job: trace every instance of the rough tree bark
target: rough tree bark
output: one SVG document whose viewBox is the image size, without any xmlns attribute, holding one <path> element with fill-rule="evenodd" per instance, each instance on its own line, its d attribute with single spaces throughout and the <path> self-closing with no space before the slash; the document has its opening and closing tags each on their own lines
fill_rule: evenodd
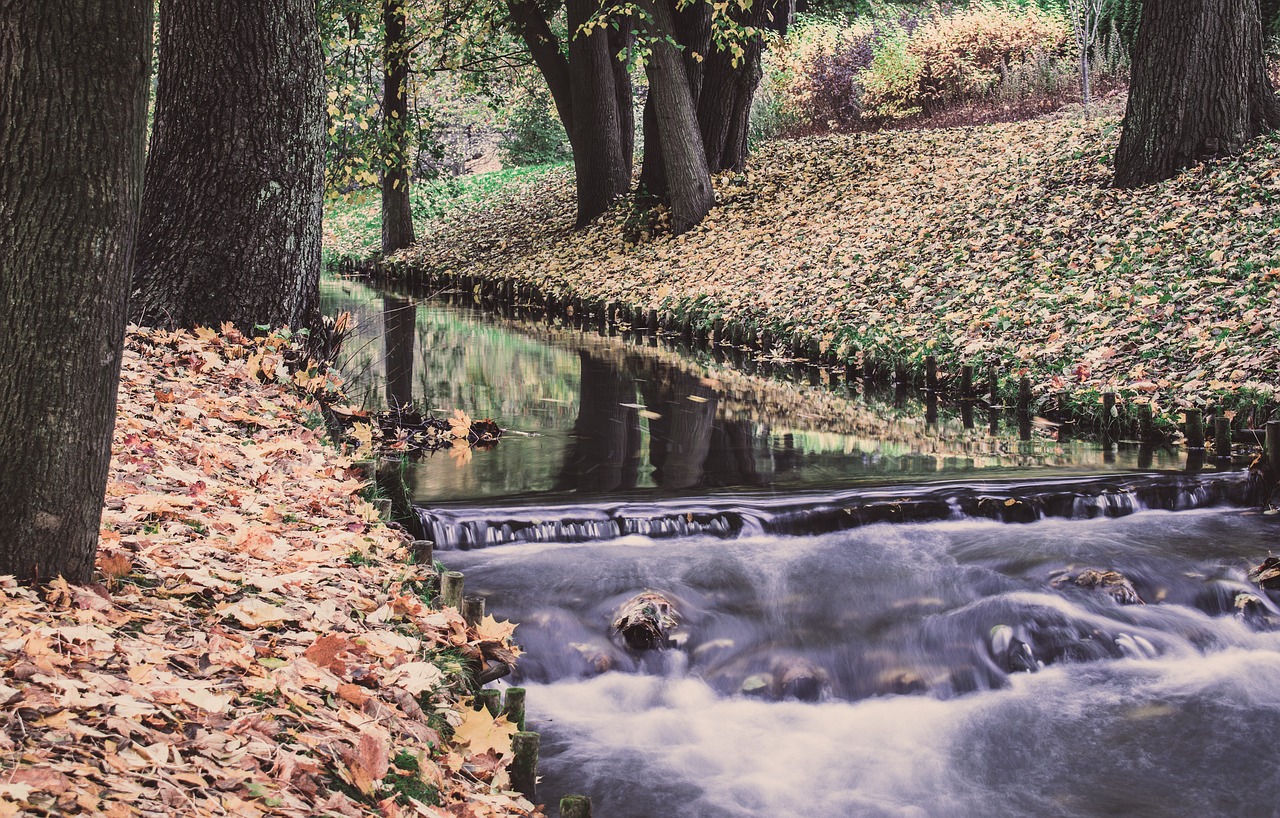
<svg viewBox="0 0 1280 818">
<path fill-rule="evenodd" d="M 729 51 L 714 49 L 706 56 L 701 92 L 697 97 L 698 117 L 709 169 L 713 172 L 725 170 L 741 171 L 746 165 L 751 106 L 762 75 L 761 61 L 764 43 L 758 34 L 745 45 L 744 52 L 736 66 Z M 757 2 L 748 10 L 735 15 L 741 25 L 759 29 L 769 26 L 772 13 L 784 14 L 788 4 Z M 773 27 L 780 27 L 775 19 Z"/>
<path fill-rule="evenodd" d="M 1258 0 L 1165 0 L 1144 3 L 1141 23 L 1134 48 L 1131 85 L 1121 141 L 1116 154 L 1116 186 L 1135 187 L 1160 181 L 1205 157 L 1239 152 L 1254 137 L 1280 126 L 1280 107 L 1266 71 Z"/>
<path fill-rule="evenodd" d="M 702 90 L 705 59 L 711 50 L 711 7 L 705 3 L 693 3 L 682 9 L 676 8 L 672 0 L 663 0 L 671 10 L 676 41 L 682 45 L 681 54 L 695 107 Z M 645 137 L 645 148 L 638 188 L 645 194 L 665 201 L 668 193 L 665 164 L 661 148 L 654 97 L 651 93 L 646 100 L 643 113 L 642 126 Z"/>
<path fill-rule="evenodd" d="M 43 581 L 60 574 L 76 584 L 92 580 L 114 423 L 130 271 L 141 188 L 150 58 L 151 0 L 46 0 L 0 3 L 0 328 L 0 534 L 0 574 L 14 574 L 22 581 Z"/>
<path fill-rule="evenodd" d="M 184 326 L 232 321 L 245 330 L 256 324 L 303 326 L 318 321 L 324 130 L 322 61 L 314 0 L 283 0 L 268 4 L 242 0 L 161 0 L 159 80 L 135 270 L 135 291 L 131 314 L 142 323 Z"/>
<path fill-rule="evenodd" d="M 671 230 L 676 236 L 698 225 L 715 202 L 689 81 L 680 51 L 666 39 L 675 31 L 674 19 L 666 0 L 642 0 L 637 4 L 651 16 L 653 28 L 650 33 L 653 43 L 647 66 L 653 110 L 666 183 L 666 193 L 671 215 Z"/>
<path fill-rule="evenodd" d="M 381 194 L 382 251 L 384 256 L 412 245 L 415 239 L 409 193 L 408 147 L 409 127 L 408 89 L 410 45 L 407 39 L 404 0 L 382 0 L 382 15 L 384 24 L 383 63 L 384 74 L 382 107 L 384 119 L 385 152 Z"/>
<path fill-rule="evenodd" d="M 597 26 L 589 36 L 575 35 L 570 38 L 568 52 L 573 123 L 570 131 L 574 157 L 577 197 L 577 225 L 583 226 L 605 212 L 629 188 L 631 169 L 625 156 L 619 100 L 613 56 L 607 31 Z M 567 0 L 567 15 L 569 30 L 575 32 L 599 9 L 599 0 Z"/>
</svg>

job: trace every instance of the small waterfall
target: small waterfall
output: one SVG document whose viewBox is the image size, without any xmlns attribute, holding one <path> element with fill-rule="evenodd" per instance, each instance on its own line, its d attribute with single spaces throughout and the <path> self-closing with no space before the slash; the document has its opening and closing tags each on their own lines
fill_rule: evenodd
<svg viewBox="0 0 1280 818">
<path fill-rule="evenodd" d="M 987 519 L 1007 523 L 1028 523 L 1048 518 L 1071 519 L 1117 518 L 1145 510 L 1183 511 L 1222 505 L 1247 505 L 1252 487 L 1248 473 L 1242 471 L 1201 475 L 1143 475 L 1046 481 L 1013 481 L 976 488 L 955 484 L 919 487 L 858 489 L 828 494 L 799 494 L 784 498 L 746 495 L 648 503 L 623 503 L 487 508 L 418 508 L 423 528 L 439 550 L 463 550 L 518 543 L 577 543 L 613 540 L 634 535 L 657 539 L 708 536 L 724 539 L 765 534 L 794 536 L 830 533 L 877 523 L 918 523 L 957 519 Z"/>
</svg>

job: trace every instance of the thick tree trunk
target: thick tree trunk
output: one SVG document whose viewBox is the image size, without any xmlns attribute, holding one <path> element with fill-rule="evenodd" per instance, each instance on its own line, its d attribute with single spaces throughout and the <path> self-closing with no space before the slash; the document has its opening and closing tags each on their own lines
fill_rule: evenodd
<svg viewBox="0 0 1280 818">
<path fill-rule="evenodd" d="M 133 248 L 141 190 L 152 20 L 150 0 L 47 0 L 0 4 L 0 449 L 0 574 L 14 574 L 22 581 L 43 581 L 60 574 L 75 583 L 91 582 L 111 450 Z"/>
<path fill-rule="evenodd" d="M 699 126 L 703 137 L 709 170 L 716 172 L 726 170 L 740 171 L 744 169 L 748 155 L 748 143 L 751 106 L 762 75 L 761 60 L 762 44 L 758 39 L 748 46 L 740 64 L 734 68 L 726 54 L 718 53 L 709 58 L 705 73 L 704 92 L 699 100 L 698 111 Z"/>
<path fill-rule="evenodd" d="M 577 224 L 582 227 L 609 209 L 617 198 L 625 193 L 630 183 L 631 169 L 626 159 L 622 134 L 622 118 L 619 112 L 619 97 L 608 35 L 605 29 L 597 28 L 588 36 L 575 35 L 569 42 L 570 87 L 574 122 L 570 132 L 574 155 L 577 195 Z M 576 31 L 599 7 L 597 0 L 569 0 L 567 7 L 569 30 Z"/>
<path fill-rule="evenodd" d="M 318 320 L 324 128 L 322 64 L 314 0 L 282 0 L 269 4 L 240 0 L 161 0 L 159 80 L 135 270 L 135 300 L 130 311 L 139 322 L 183 326 L 231 321 L 244 330 L 258 324 L 302 326 Z"/>
<path fill-rule="evenodd" d="M 658 130 L 658 123 L 654 97 L 651 90 L 646 99 L 642 115 L 642 126 L 644 138 L 644 153 L 638 185 L 640 192 L 645 195 L 665 200 L 667 193 L 666 173 Z"/>
<path fill-rule="evenodd" d="M 1163 0 L 1144 3 L 1141 23 L 1134 49 L 1131 86 L 1122 135 L 1116 156 L 1116 186 L 1135 187 L 1160 181 L 1205 157 L 1239 152 L 1250 139 L 1280 126 L 1280 107 L 1266 72 L 1258 0 Z"/>
<path fill-rule="evenodd" d="M 628 65 L 620 59 L 632 45 L 633 37 L 628 30 L 611 28 L 608 32 L 614 77 L 615 98 L 618 112 L 620 138 L 622 142 L 623 162 L 628 171 L 628 182 L 634 159 L 635 125 L 634 108 L 634 94 Z"/>
<path fill-rule="evenodd" d="M 534 0 L 508 0 L 508 8 L 513 24 L 528 48 L 535 63 L 547 84 L 561 122 L 572 143 L 574 137 L 571 83 L 568 61 L 560 47 L 560 43 Z"/>
<path fill-rule="evenodd" d="M 751 106 L 762 75 L 761 61 L 764 41 L 757 35 L 746 46 L 738 64 L 734 65 L 731 53 L 716 50 L 709 54 L 705 62 L 702 92 L 697 98 L 699 127 L 703 138 L 709 169 L 712 173 L 724 170 L 741 171 L 746 165 Z M 738 16 L 741 24 L 759 29 L 769 24 L 769 5 L 762 2 L 754 4 L 751 10 Z M 776 12 L 784 13 L 786 4 L 777 4 Z"/>
<path fill-rule="evenodd" d="M 679 51 L 663 38 L 671 36 L 674 31 L 673 15 L 665 0 L 641 0 L 639 5 L 652 17 L 654 42 L 647 69 L 666 181 L 672 232 L 678 235 L 694 227 L 706 216 L 715 200 L 686 70 Z"/>
<path fill-rule="evenodd" d="M 383 66 L 384 70 L 383 97 L 386 149 L 381 192 L 382 248 L 384 256 L 412 245 L 415 239 L 409 194 L 408 145 L 409 128 L 408 87 L 410 46 L 406 37 L 404 0 L 383 0 L 382 9 L 384 32 Z"/>
<path fill-rule="evenodd" d="M 705 61 L 711 50 L 711 10 L 707 3 L 692 3 L 684 9 L 673 9 L 672 16 L 675 27 L 675 38 L 683 47 L 681 51 L 691 95 L 696 107 L 702 88 Z M 651 92 L 646 100 L 642 120 L 645 148 L 638 188 L 645 194 L 665 201 L 668 192 L 665 165 L 662 153 L 653 94 Z M 664 0 L 670 9 L 675 6 L 670 0 Z"/>
</svg>

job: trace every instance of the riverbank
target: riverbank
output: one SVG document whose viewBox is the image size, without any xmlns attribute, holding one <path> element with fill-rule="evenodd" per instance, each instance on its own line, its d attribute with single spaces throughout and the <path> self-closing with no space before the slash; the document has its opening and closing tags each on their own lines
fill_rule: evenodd
<svg viewBox="0 0 1280 818">
<path fill-rule="evenodd" d="M 161 815 L 526 816 L 542 812 L 513 792 L 499 755 L 510 755 L 511 724 L 467 708 L 466 657 L 514 651 L 510 624 L 487 619 L 470 628 L 456 610 L 429 605 L 433 567 L 414 565 L 408 536 L 382 523 L 348 457 L 331 447 L 308 389 L 322 385 L 326 376 L 288 372 L 284 338 L 249 339 L 233 331 L 141 332 L 128 336 L 98 565 L 102 584 L 80 588 L 57 582 L 37 592 L 0 577 L 0 816 L 38 814 Z"/>
<path fill-rule="evenodd" d="M 571 230 L 573 191 L 568 170 L 548 172 L 519 189 L 427 224 L 421 243 L 396 257 L 391 275 L 489 281 L 552 294 L 561 305 L 575 298 L 625 307 L 628 315 L 654 310 L 702 329 L 724 320 L 728 339 L 767 336 L 772 352 L 891 372 L 899 365 L 922 370 L 924 356 L 935 355 L 944 374 L 995 361 L 1010 403 L 1020 377 L 1030 377 L 1038 409 L 1065 407 L 1086 420 L 1100 417 L 1102 392 L 1117 391 L 1121 405 L 1147 403 L 1168 425 L 1186 407 L 1250 410 L 1275 404 L 1280 336 L 1280 137 L 1260 139 L 1244 155 L 1199 166 L 1164 184 L 1133 192 L 1110 188 L 1110 162 L 1119 133 L 1114 113 L 1089 120 L 1068 113 L 1029 121 L 967 128 L 823 136 L 767 143 L 758 150 L 748 173 L 717 179 L 717 207 L 702 225 L 677 239 L 663 233 L 662 216 L 620 209 L 584 230 Z"/>
</svg>

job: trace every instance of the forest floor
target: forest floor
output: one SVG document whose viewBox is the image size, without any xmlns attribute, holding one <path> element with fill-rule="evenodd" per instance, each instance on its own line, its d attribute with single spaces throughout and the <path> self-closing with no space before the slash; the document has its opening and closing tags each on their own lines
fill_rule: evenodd
<svg viewBox="0 0 1280 818">
<path fill-rule="evenodd" d="M 455 610 L 434 608 L 427 599 L 433 568 L 412 564 L 407 536 L 381 522 L 348 458 L 331 445 L 306 390 L 333 384 L 313 371 L 289 374 L 282 337 L 250 339 L 228 330 L 183 332 L 134 331 L 127 339 L 98 565 L 100 584 L 79 588 L 58 580 L 40 591 L 0 582 L 0 816 L 66 814 L 118 816 L 522 816 L 542 813 L 511 790 L 504 767 L 515 726 L 469 707 L 462 669 L 469 654 L 509 651 L 513 625 L 488 618 L 469 628 Z"/>
<path fill-rule="evenodd" d="M 401 255 L 407 266 L 421 271 L 513 279 L 565 296 L 587 297 L 671 313 L 705 326 L 717 318 L 772 332 L 779 340 L 807 339 L 842 362 L 919 367 L 925 355 L 936 355 L 943 373 L 996 361 L 1009 380 L 1029 375 L 1040 404 L 1068 404 L 1084 416 L 1097 411 L 1103 391 L 1118 391 L 1121 403 L 1149 403 L 1167 422 L 1189 405 L 1244 409 L 1274 402 L 1280 372 L 1280 136 L 1259 139 L 1241 156 L 1209 162 L 1164 183 L 1131 192 L 1110 187 L 1119 111 L 1087 119 L 1073 111 L 1020 122 L 957 128 L 818 136 L 770 142 L 757 149 L 748 172 L 717 177 L 717 206 L 701 226 L 677 238 L 663 232 L 663 213 L 622 206 L 583 230 L 573 230 L 573 187 L 568 168 L 527 177 L 522 185 L 424 223 L 420 243 Z"/>
</svg>

